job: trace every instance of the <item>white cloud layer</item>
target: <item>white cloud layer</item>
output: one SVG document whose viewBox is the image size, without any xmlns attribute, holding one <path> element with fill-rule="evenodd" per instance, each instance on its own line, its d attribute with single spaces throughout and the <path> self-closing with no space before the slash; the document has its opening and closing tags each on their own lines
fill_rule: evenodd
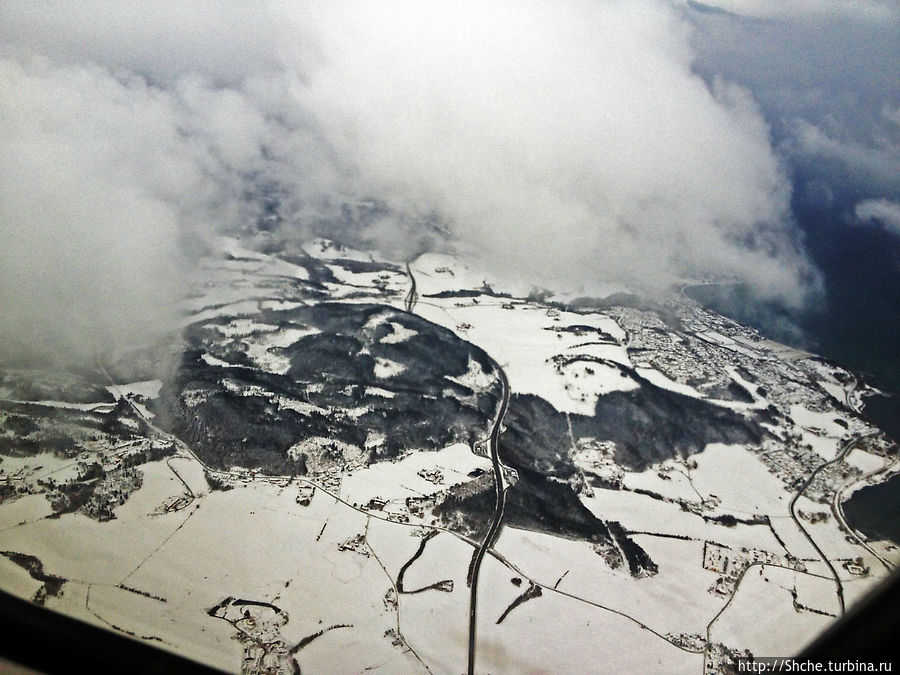
<svg viewBox="0 0 900 675">
<path fill-rule="evenodd" d="M 896 202 L 885 199 L 874 199 L 864 201 L 858 204 L 855 209 L 855 214 L 858 219 L 863 222 L 868 222 L 875 221 L 880 223 L 888 230 L 900 236 L 900 202 Z"/>
<path fill-rule="evenodd" d="M 118 82 L 93 66 L 60 68 L 44 63 L 21 64 L 8 60 L 0 61 L 0 224 L 0 307 L 0 341 L 7 347 L 15 340 L 40 348 L 77 350 L 79 342 L 98 350 L 158 330 L 165 318 L 179 255 L 178 209 L 190 184 L 198 180 L 190 161 L 183 160 L 184 150 L 163 97 L 138 82 Z"/>
<path fill-rule="evenodd" d="M 817 276 L 798 249 L 788 210 L 789 183 L 770 144 L 767 128 L 749 93 L 723 80 L 710 87 L 692 71 L 691 28 L 668 3 L 636 0 L 601 3 L 414 2 L 301 4 L 272 3 L 225 9 L 220 3 L 4 3 L 0 11 L 0 230 L 5 245 L 0 253 L 0 335 L 76 336 L 94 344 L 160 323 L 187 235 L 239 224 L 250 216 L 246 195 L 265 186 L 282 195 L 283 234 L 302 233 L 326 205 L 375 197 L 397 214 L 371 230 L 385 248 L 415 233 L 394 224 L 438 219 L 470 250 L 479 251 L 488 263 L 546 280 L 583 281 L 622 279 L 659 287 L 681 276 L 724 275 L 745 279 L 762 295 L 799 304 Z"/>
</svg>

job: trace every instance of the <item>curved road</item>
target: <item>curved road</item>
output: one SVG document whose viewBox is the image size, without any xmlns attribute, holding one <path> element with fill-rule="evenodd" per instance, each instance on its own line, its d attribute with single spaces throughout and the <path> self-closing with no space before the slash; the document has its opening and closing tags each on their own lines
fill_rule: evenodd
<svg viewBox="0 0 900 675">
<path fill-rule="evenodd" d="M 478 580 L 480 567 L 485 555 L 494 542 L 499 530 L 505 507 L 505 493 L 506 489 L 503 482 L 502 470 L 498 455 L 498 442 L 502 427 L 502 423 L 508 409 L 509 397 L 509 386 L 505 371 L 494 361 L 494 366 L 499 374 L 502 386 L 501 404 L 490 435 L 490 454 L 493 467 L 495 494 L 495 504 L 493 516 L 490 526 L 480 546 L 474 555 L 469 574 L 469 582 L 471 590 L 470 602 L 469 629 L 468 675 L 474 675 L 476 636 L 476 624 Z"/>
<path fill-rule="evenodd" d="M 866 537 L 850 525 L 846 520 L 843 510 L 842 496 L 845 490 L 851 486 L 860 484 L 871 485 L 868 480 L 877 475 L 890 473 L 896 462 L 870 472 L 843 485 L 836 491 L 831 504 L 834 515 L 838 522 L 856 539 L 857 543 L 868 551 L 873 557 L 877 559 L 889 573 L 893 568 L 895 564 L 886 559 L 868 544 Z"/>
<path fill-rule="evenodd" d="M 789 507 L 790 514 L 795 523 L 829 569 L 837 587 L 837 596 L 839 601 L 841 614 L 845 614 L 845 604 L 842 583 L 838 574 L 831 562 L 796 515 L 796 503 L 818 474 L 827 467 L 842 461 L 849 452 L 860 442 L 873 434 L 867 435 L 851 439 L 846 442 L 832 460 L 827 461 L 816 467 L 791 500 Z"/>
<path fill-rule="evenodd" d="M 412 313 L 418 299 L 418 295 L 416 281 L 411 269 L 409 262 L 407 260 L 406 267 L 407 274 L 411 282 L 411 286 L 405 298 L 405 310 L 410 313 Z"/>
<path fill-rule="evenodd" d="M 525 580 L 539 586 L 543 589 L 622 617 L 634 623 L 650 633 L 683 651 L 694 653 L 703 653 L 703 649 L 695 651 L 675 643 L 668 637 L 624 612 L 558 589 L 550 583 L 542 582 L 532 577 L 504 556 L 489 547 L 483 548 L 482 558 L 489 553 L 499 562 Z M 344 500 L 339 495 L 323 485 L 307 478 L 299 478 L 301 482 L 315 488 L 350 509 L 371 518 L 395 525 L 418 529 L 419 524 L 397 522 L 385 516 L 368 511 Z M 139 409 L 133 406 L 136 413 L 151 428 L 159 434 L 173 442 L 206 471 L 217 476 L 234 476 L 233 472 L 215 469 L 205 464 L 188 445 L 172 434 L 161 429 L 148 420 Z M 431 531 L 447 533 L 474 547 L 479 544 L 457 531 L 447 528 L 430 524 Z M 499 415 L 492 436 L 492 462 L 496 461 L 495 470 L 500 468 L 496 444 L 499 437 L 501 423 Z M 504 387 L 503 406 L 501 411 L 505 414 L 509 397 L 509 388 L 505 373 L 494 362 Z M 257 478 L 263 480 L 283 480 L 286 476 L 278 475 L 258 474 Z M 474 651 L 474 620 L 470 627 L 470 648 Z M 499 516 L 495 513 L 496 526 L 492 536 L 495 536 L 502 518 L 502 511 Z M 102 365 L 102 370 L 109 380 L 111 384 L 115 384 Z M 500 506 L 502 509 L 505 503 L 501 497 Z M 474 611 L 470 611 L 470 616 L 474 619 Z M 477 600 L 477 594 L 473 594 L 473 600 Z M 474 652 L 471 660 L 474 668 Z"/>
</svg>

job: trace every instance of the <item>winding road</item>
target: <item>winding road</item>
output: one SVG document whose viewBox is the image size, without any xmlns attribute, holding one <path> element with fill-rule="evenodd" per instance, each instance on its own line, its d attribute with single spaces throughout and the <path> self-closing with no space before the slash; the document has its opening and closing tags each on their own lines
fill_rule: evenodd
<svg viewBox="0 0 900 675">
<path fill-rule="evenodd" d="M 503 369 L 497 362 L 492 360 L 492 365 L 498 374 L 501 382 L 502 390 L 500 404 L 490 435 L 489 444 L 494 479 L 495 503 L 491 522 L 483 540 L 474 553 L 469 568 L 467 579 L 470 591 L 468 654 L 468 675 L 474 675 L 477 631 L 477 599 L 480 568 L 486 554 L 492 546 L 499 532 L 504 513 L 506 489 L 503 479 L 503 472 L 498 453 L 498 444 L 509 402 L 510 393 L 508 379 Z M 408 261 L 405 267 L 411 284 L 405 299 L 405 310 L 413 313 L 418 297 L 416 281 Z"/>
<path fill-rule="evenodd" d="M 490 436 L 490 452 L 493 469 L 495 493 L 495 504 L 493 516 L 487 532 L 480 546 L 475 552 L 469 572 L 469 584 L 471 589 L 469 623 L 468 675 L 474 675 L 477 622 L 477 603 L 478 581 L 481 564 L 487 551 L 491 548 L 498 533 L 504 513 L 506 488 L 503 481 L 503 475 L 498 453 L 499 436 L 502 431 L 502 424 L 508 408 L 509 398 L 509 384 L 506 374 L 495 361 L 493 364 L 499 375 L 502 386 L 501 403 Z"/>
<path fill-rule="evenodd" d="M 411 282 L 411 286 L 405 298 L 405 310 L 410 313 L 413 312 L 415 305 L 418 300 L 418 295 L 416 281 L 411 269 L 408 261 L 406 267 L 407 274 Z"/>
<path fill-rule="evenodd" d="M 832 511 L 839 524 L 852 535 L 859 545 L 866 549 L 873 557 L 877 559 L 888 573 L 893 570 L 895 564 L 880 555 L 867 541 L 866 537 L 847 522 L 843 510 L 843 494 L 850 487 L 861 484 L 866 485 L 871 485 L 870 479 L 875 476 L 881 474 L 887 475 L 891 473 L 897 462 L 893 462 L 870 472 L 843 485 L 836 491 L 832 500 Z"/>
<path fill-rule="evenodd" d="M 845 442 L 833 459 L 825 462 L 816 467 L 791 500 L 789 507 L 791 517 L 809 542 L 817 552 L 830 571 L 836 585 L 841 614 L 845 613 L 845 603 L 842 584 L 839 576 L 831 562 L 801 522 L 796 513 L 796 503 L 818 474 L 824 469 L 843 460 L 850 451 L 860 442 L 874 434 L 867 435 L 851 439 Z"/>
</svg>

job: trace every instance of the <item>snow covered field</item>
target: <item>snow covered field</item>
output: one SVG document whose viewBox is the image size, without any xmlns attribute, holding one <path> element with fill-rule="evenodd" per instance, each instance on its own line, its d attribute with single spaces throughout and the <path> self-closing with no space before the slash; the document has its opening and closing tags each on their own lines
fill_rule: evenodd
<svg viewBox="0 0 900 675">
<path fill-rule="evenodd" d="M 316 302 L 293 290 L 313 280 L 329 300 L 405 307 L 484 350 L 506 372 L 512 394 L 538 395 L 564 416 L 592 416 L 602 396 L 651 386 L 764 422 L 759 444 L 709 443 L 688 457 L 676 453 L 637 472 L 614 464 L 612 450 L 569 436 L 562 442 L 574 475 L 550 479 L 571 488 L 584 512 L 604 523 L 618 523 L 626 539 L 652 559 L 655 570 L 640 576 L 612 563 L 600 540 L 506 525 L 485 558 L 479 582 L 476 672 L 703 672 L 705 657 L 720 649 L 767 655 L 794 653 L 838 616 L 837 583 L 850 607 L 900 558 L 888 542 L 865 542 L 843 524 L 834 504 L 890 466 L 889 444 L 854 411 L 858 382 L 845 370 L 767 341 L 681 300 L 666 299 L 659 309 L 569 307 L 575 293 L 545 299 L 526 286 L 481 274 L 447 255 L 428 254 L 410 262 L 419 298 L 407 298 L 412 284 L 402 265 L 317 240 L 303 249 L 320 268 L 259 253 L 231 238 L 185 304 L 184 326 L 215 318 L 215 340 L 240 345 L 241 364 L 203 352 L 199 361 L 224 370 L 221 389 L 235 400 L 265 391 L 238 378 L 240 370 L 283 377 L 292 365 L 284 350 L 319 330 L 280 323 L 271 316 Z M 480 495 L 493 506 L 492 468 L 486 441 L 450 444 L 429 452 L 410 446 L 388 461 L 367 461 L 385 439 L 372 434 L 352 444 L 310 432 L 286 451 L 309 459 L 309 476 L 271 476 L 239 465 L 214 471 L 200 463 L 186 438 L 177 440 L 151 424 L 164 384 L 161 377 L 107 385 L 143 421 L 144 447 L 169 447 L 169 456 L 137 465 L 141 485 L 115 506 L 113 519 L 99 520 L 79 511 L 55 513 L 41 482 L 77 483 L 95 460 L 113 475 L 134 447 L 105 448 L 100 439 L 72 458 L 49 452 L 0 456 L 0 476 L 12 492 L 0 505 L 0 551 L 34 557 L 43 572 L 14 555 L 0 555 L 0 587 L 24 598 L 42 597 L 45 605 L 230 671 L 259 672 L 265 663 L 288 673 L 295 663 L 306 672 L 462 673 L 467 667 L 470 600 L 467 573 L 477 540 L 436 515 L 438 503 Z M 365 394 L 390 402 L 408 365 L 378 356 Z M 401 350 L 420 334 L 398 322 L 395 312 L 374 315 L 363 331 L 383 331 L 378 344 Z M 467 373 L 447 376 L 446 387 L 488 391 L 497 377 L 470 357 Z M 112 414 L 115 404 L 9 399 L 7 406 L 31 405 L 87 414 Z M 330 410 L 303 399 L 272 394 L 265 403 L 271 409 L 325 417 Z M 675 315 L 691 328 L 668 328 L 654 312 Z M 369 411 L 361 405 L 344 412 L 354 422 Z M 515 483 L 516 469 L 507 466 L 506 482 Z"/>
</svg>

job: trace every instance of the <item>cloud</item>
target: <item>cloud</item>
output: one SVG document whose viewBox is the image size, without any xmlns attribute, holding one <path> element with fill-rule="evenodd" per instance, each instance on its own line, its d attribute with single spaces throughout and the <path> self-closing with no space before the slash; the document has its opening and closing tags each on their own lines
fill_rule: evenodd
<svg viewBox="0 0 900 675">
<path fill-rule="evenodd" d="M 165 323 L 165 309 L 177 276 L 179 251 L 178 202 L 186 196 L 185 188 L 198 180 L 192 165 L 181 159 L 180 141 L 165 101 L 137 81 L 119 83 L 92 67 L 56 67 L 45 63 L 26 66 L 8 60 L 0 61 L 0 167 L 0 307 L 0 340 L 6 349 L 21 343 L 37 349 L 71 351 L 81 355 L 155 332 Z"/>
<path fill-rule="evenodd" d="M 323 67 L 312 71 L 297 96 L 319 122 L 320 130 L 364 191 L 389 200 L 396 209 L 439 212 L 459 238 L 487 252 L 492 263 L 548 276 L 609 276 L 660 285 L 680 275 L 725 274 L 740 276 L 769 293 L 796 297 L 807 269 L 792 240 L 787 215 L 788 183 L 768 142 L 767 130 L 748 93 L 721 81 L 711 88 L 692 72 L 688 30 L 666 6 L 653 3 L 568 4 L 568 13 L 536 5 L 454 4 L 453 11 L 436 12 L 431 5 L 399 4 L 397 11 L 346 9 L 317 19 L 316 34 L 322 47 Z"/>
<path fill-rule="evenodd" d="M 900 126 L 890 115 L 890 110 L 885 108 L 878 132 L 874 138 L 859 138 L 847 133 L 844 127 L 835 123 L 819 126 L 801 118 L 794 119 L 789 128 L 789 135 L 782 144 L 783 150 L 799 164 L 812 164 L 819 161 L 818 171 L 825 175 L 830 174 L 831 182 L 869 194 L 888 195 L 900 193 L 900 133 Z"/>
<path fill-rule="evenodd" d="M 869 21 L 880 21 L 897 17 L 897 4 L 891 0 L 794 0 L 790 3 L 779 0 L 708 0 L 702 3 L 686 0 L 686 4 L 718 9 L 737 15 L 756 18 L 835 17 L 863 19 Z"/>
<path fill-rule="evenodd" d="M 686 15 L 697 30 L 697 68 L 707 80 L 723 76 L 751 90 L 771 128 L 777 151 L 791 167 L 822 182 L 833 193 L 855 202 L 862 196 L 895 198 L 900 190 L 900 117 L 897 102 L 900 97 L 900 83 L 895 75 L 900 66 L 897 37 L 900 26 L 900 5 L 894 2 L 857 2 L 849 0 L 779 3 L 716 0 L 715 7 L 734 10 L 730 13 L 697 10 L 697 3 L 690 3 Z"/>
<path fill-rule="evenodd" d="M 187 73 L 201 73 L 218 84 L 235 85 L 261 71 L 279 67 L 277 52 L 281 24 L 277 13 L 270 10 L 266 3 L 238 4 L 225 10 L 220 3 L 209 0 L 198 0 L 188 3 L 163 0 L 156 2 L 127 4 L 109 0 L 75 3 L 58 0 L 48 0 L 40 3 L 9 2 L 0 7 L 4 52 L 15 57 L 42 54 L 61 64 L 80 65 L 90 62 L 101 64 L 113 71 L 137 72 L 160 84 L 170 84 Z"/>
<path fill-rule="evenodd" d="M 680 277 L 713 275 L 744 279 L 761 295 L 799 304 L 816 282 L 816 272 L 805 258 L 788 210 L 790 186 L 753 95 L 725 78 L 702 78 L 695 69 L 696 31 L 673 6 L 662 2 L 625 0 L 600 4 L 574 1 L 548 8 L 544 3 L 330 3 L 326 6 L 274 2 L 225 10 L 217 3 L 4 3 L 0 10 L 0 198 L 4 252 L 0 253 L 4 335 L 48 335 L 71 348 L 120 340 L 162 320 L 178 291 L 177 272 L 189 263 L 184 242 L 203 233 L 249 225 L 264 207 L 277 212 L 281 237 L 302 237 L 330 222 L 334 232 L 350 227 L 385 248 L 431 240 L 436 223 L 449 231 L 453 245 L 508 273 L 567 284 L 617 279 L 658 288 Z M 370 201 L 381 206 L 359 222 L 347 219 L 345 207 Z"/>
<path fill-rule="evenodd" d="M 879 222 L 888 230 L 900 236 L 900 202 L 891 201 L 884 199 L 878 199 L 876 200 L 866 200 L 856 205 L 855 212 L 856 218 L 862 222 L 875 221 Z"/>
</svg>

